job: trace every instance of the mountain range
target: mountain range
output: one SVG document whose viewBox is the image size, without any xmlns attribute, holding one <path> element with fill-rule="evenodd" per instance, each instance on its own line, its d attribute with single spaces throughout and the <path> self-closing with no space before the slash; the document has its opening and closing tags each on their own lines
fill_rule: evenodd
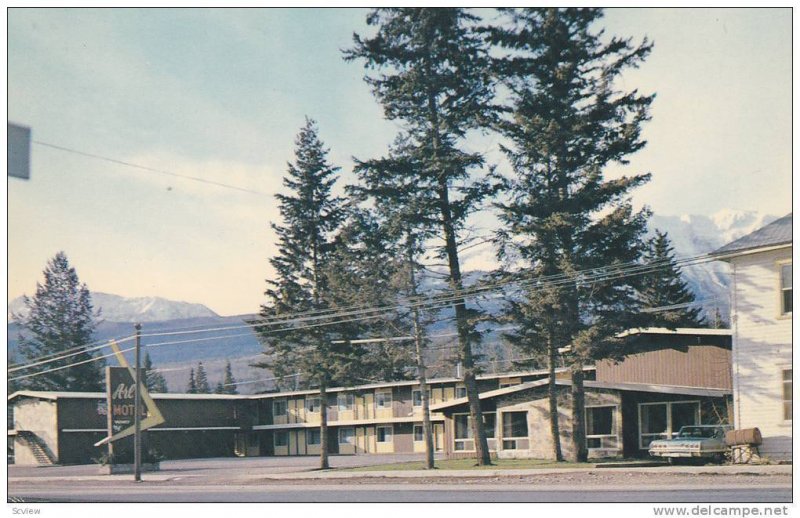
<svg viewBox="0 0 800 518">
<path fill-rule="evenodd" d="M 142 342 L 156 367 L 163 373 L 171 390 L 182 391 L 187 382 L 190 369 L 202 360 L 212 386 L 221 379 L 225 363 L 230 360 L 236 380 L 256 380 L 269 378 L 268 371 L 250 366 L 259 358 L 262 349 L 254 332 L 240 316 L 221 316 L 202 304 L 173 301 L 158 297 L 127 298 L 93 291 L 92 298 L 95 308 L 100 310 L 100 320 L 95 337 L 98 341 L 131 336 L 133 332 L 133 322 L 142 322 Z M 651 231 L 658 229 L 669 234 L 677 257 L 691 257 L 707 253 L 775 220 L 777 216 L 727 209 L 710 216 L 652 216 Z M 718 261 L 685 268 L 682 274 L 710 319 L 718 310 L 727 322 L 729 311 L 729 278 L 727 265 Z M 15 361 L 20 326 L 14 322 L 14 316 L 24 316 L 26 311 L 22 296 L 9 302 L 8 349 L 10 361 Z M 273 386 L 271 380 L 240 385 L 239 392 L 248 393 L 266 390 Z M 486 339 L 487 345 L 482 352 L 488 356 L 504 356 L 496 338 Z M 481 305 L 490 313 L 500 311 L 500 301 L 491 299 Z M 447 322 L 433 325 L 430 334 L 441 334 L 449 329 Z M 481 277 L 483 272 L 474 271 L 464 275 L 467 285 Z M 429 288 L 444 289 L 442 281 L 431 281 Z M 445 310 L 439 315 L 443 321 L 448 320 Z"/>
</svg>

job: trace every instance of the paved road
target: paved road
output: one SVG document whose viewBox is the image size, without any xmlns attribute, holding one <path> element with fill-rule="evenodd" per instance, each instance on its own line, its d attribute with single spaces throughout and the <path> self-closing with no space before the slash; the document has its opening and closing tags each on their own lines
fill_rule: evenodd
<svg viewBox="0 0 800 518">
<path fill-rule="evenodd" d="M 721 489 L 712 487 L 649 489 L 594 488 L 578 490 L 566 490 L 559 488 L 502 487 L 497 485 L 474 485 L 467 487 L 455 485 L 408 485 L 401 487 L 387 487 L 387 485 L 335 486 L 300 485 L 256 486 L 188 486 L 166 487 L 145 483 L 127 487 L 114 487 L 112 494 L 107 486 L 97 485 L 76 487 L 10 488 L 9 501 L 42 502 L 247 502 L 269 503 L 278 502 L 541 502 L 709 502 L 791 502 L 791 487 L 732 487 Z"/>
</svg>

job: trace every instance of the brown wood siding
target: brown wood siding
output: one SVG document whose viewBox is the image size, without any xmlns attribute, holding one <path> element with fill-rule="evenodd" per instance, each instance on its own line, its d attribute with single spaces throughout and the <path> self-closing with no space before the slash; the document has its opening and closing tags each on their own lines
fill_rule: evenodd
<svg viewBox="0 0 800 518">
<path fill-rule="evenodd" d="M 394 425 L 394 453 L 414 453 L 413 444 L 413 428 L 411 423 L 398 423 Z"/>
<path fill-rule="evenodd" d="M 412 387 L 409 386 L 405 387 L 398 387 L 394 392 L 395 399 L 393 400 L 394 414 L 395 417 L 406 417 L 411 415 L 413 411 L 412 400 Z"/>
<path fill-rule="evenodd" d="M 598 362 L 596 366 L 597 381 L 613 383 L 639 383 L 728 389 L 732 389 L 731 370 L 731 351 L 726 348 L 713 345 L 695 345 L 683 347 L 669 348 L 629 355 L 622 362 L 604 361 Z"/>
</svg>

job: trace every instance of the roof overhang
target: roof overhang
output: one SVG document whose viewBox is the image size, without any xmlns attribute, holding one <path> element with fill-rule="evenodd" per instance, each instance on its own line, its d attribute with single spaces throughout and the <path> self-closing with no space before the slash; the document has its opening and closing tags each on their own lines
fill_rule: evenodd
<svg viewBox="0 0 800 518">
<path fill-rule="evenodd" d="M 721 397 L 731 395 L 732 391 L 728 389 L 666 385 L 631 383 L 615 383 L 591 381 L 584 381 L 584 387 L 590 389 L 605 389 L 632 392 L 641 392 L 692 396 Z M 548 380 L 545 379 L 481 393 L 478 399 L 486 400 L 522 391 L 548 386 Z M 445 409 L 460 406 L 468 403 L 468 398 L 461 398 L 451 401 L 431 405 L 431 411 L 441 411 Z M 556 380 L 556 385 L 563 386 L 572 386 L 571 380 Z"/>
<path fill-rule="evenodd" d="M 738 250 L 727 252 L 713 252 L 709 255 L 716 260 L 724 261 L 728 261 L 735 258 L 747 255 L 751 255 L 757 253 L 761 253 L 785 249 L 788 248 L 792 248 L 792 241 L 768 246 L 759 246 Z"/>
</svg>

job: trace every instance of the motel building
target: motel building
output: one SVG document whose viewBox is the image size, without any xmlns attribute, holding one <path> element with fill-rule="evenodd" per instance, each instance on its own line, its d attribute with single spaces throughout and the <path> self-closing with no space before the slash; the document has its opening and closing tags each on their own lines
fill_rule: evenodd
<svg viewBox="0 0 800 518">
<path fill-rule="evenodd" d="M 732 423 L 731 332 L 723 329 L 668 329 L 652 328 L 627 332 L 631 353 L 619 362 L 602 361 L 585 368 L 587 446 L 591 457 L 645 457 L 651 440 L 674 436 L 682 425 Z M 184 394 L 152 394 L 165 422 L 144 432 L 145 447 L 168 459 L 235 456 L 281 456 L 318 455 L 320 451 L 320 403 L 317 391 L 308 390 L 247 395 Z M 8 461 L 21 465 L 84 464 L 100 458 L 108 449 L 93 445 L 107 436 L 108 409 L 105 393 L 20 391 L 8 396 Z M 400 381 L 328 389 L 329 453 L 352 455 L 424 452 L 421 392 L 417 381 Z M 523 457 L 549 458 L 552 451 L 548 408 L 546 371 L 486 374 L 477 378 L 486 433 L 493 458 Z M 475 455 L 464 385 L 458 377 L 429 380 L 435 450 L 452 458 Z M 572 414 L 568 371 L 558 372 L 561 443 L 565 453 L 569 453 Z M 115 447 L 127 448 L 130 437 Z"/>
</svg>

